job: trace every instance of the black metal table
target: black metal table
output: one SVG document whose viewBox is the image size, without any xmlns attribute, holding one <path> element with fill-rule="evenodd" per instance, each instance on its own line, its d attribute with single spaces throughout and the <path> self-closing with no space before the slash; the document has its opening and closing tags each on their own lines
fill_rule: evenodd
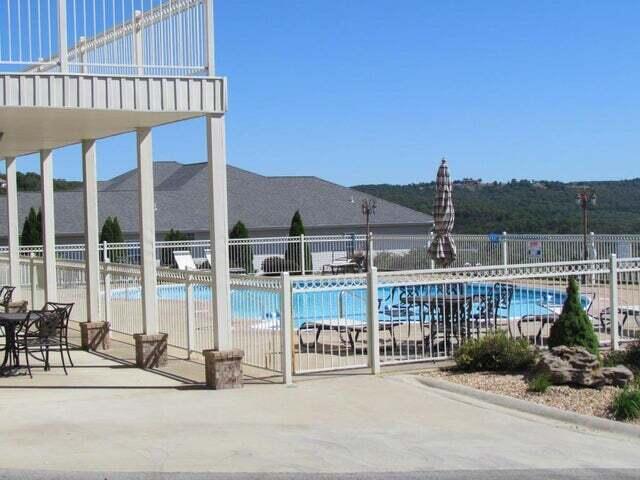
<svg viewBox="0 0 640 480">
<path fill-rule="evenodd" d="M 3 375 L 20 367 L 19 359 L 16 342 L 16 331 L 19 326 L 26 321 L 29 313 L 0 313 L 0 327 L 3 327 L 5 332 L 5 353 L 3 361 L 0 367 L 0 375 Z"/>
</svg>

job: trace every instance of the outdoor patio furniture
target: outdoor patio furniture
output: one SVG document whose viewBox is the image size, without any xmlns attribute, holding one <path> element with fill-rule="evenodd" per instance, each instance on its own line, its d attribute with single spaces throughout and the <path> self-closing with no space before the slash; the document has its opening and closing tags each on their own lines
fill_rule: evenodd
<svg viewBox="0 0 640 480">
<path fill-rule="evenodd" d="M 179 270 L 197 270 L 197 267 L 192 256 L 191 252 L 186 250 L 177 250 L 173 252 L 174 259 Z"/>
<path fill-rule="evenodd" d="M 74 366 L 70 353 L 68 338 L 68 324 L 70 319 L 70 315 L 74 305 L 73 303 L 63 303 L 47 302 L 42 311 L 52 311 L 57 313 L 61 316 L 61 321 L 59 326 L 60 332 L 59 338 L 52 339 L 51 348 L 60 350 L 66 352 L 71 367 Z"/>
<path fill-rule="evenodd" d="M 247 273 L 245 268 L 239 267 L 230 267 L 229 269 L 229 273 L 232 274 L 245 274 Z M 213 266 L 212 265 L 211 258 L 211 253 L 210 249 L 205 249 L 205 252 L 206 260 L 208 263 L 209 267 Z"/>
<path fill-rule="evenodd" d="M 348 344 L 351 350 L 355 351 L 356 345 L 361 335 L 367 333 L 368 327 L 367 323 L 342 324 L 327 322 L 306 322 L 301 324 L 298 330 L 298 334 L 300 346 L 307 349 L 312 345 L 317 346 L 320 339 L 320 335 L 324 332 L 336 332 L 340 337 L 341 343 Z M 395 347 L 396 341 L 394 330 L 395 327 L 399 326 L 402 322 L 391 322 L 383 321 L 379 323 L 379 331 L 388 332 Z M 301 336 L 306 332 L 313 332 L 314 342 L 305 342 Z M 343 336 L 346 335 L 346 341 Z"/>
<path fill-rule="evenodd" d="M 28 313 L 0 313 L 0 325 L 5 333 L 5 338 L 4 357 L 0 369 L 0 375 L 5 376 L 15 372 L 20 365 L 16 340 L 16 334 L 28 317 Z"/>
<path fill-rule="evenodd" d="M 617 308 L 619 317 L 618 320 L 618 328 L 621 335 L 629 319 L 631 316 L 634 320 L 639 330 L 640 328 L 640 305 L 622 305 Z M 610 306 L 602 310 L 598 316 L 601 326 L 605 331 L 610 327 L 611 311 Z"/>
<path fill-rule="evenodd" d="M 64 318 L 60 311 L 35 311 L 33 310 L 29 312 L 20 329 L 16 334 L 16 347 L 18 355 L 24 351 L 26 363 L 26 367 L 31 378 L 32 376 L 31 363 L 30 358 L 44 363 L 44 370 L 49 372 L 50 368 L 49 355 L 51 350 L 60 352 L 62 364 L 65 375 L 68 374 L 66 367 L 65 360 L 64 349 L 55 347 L 62 344 L 61 333 L 62 332 L 61 325 Z"/>
<path fill-rule="evenodd" d="M 16 288 L 12 286 L 2 286 L 0 289 L 0 306 L 3 306 L 5 313 L 11 303 L 13 294 Z"/>
<path fill-rule="evenodd" d="M 338 274 L 355 273 L 360 272 L 360 266 L 355 260 L 351 259 L 339 259 L 332 262 L 328 264 L 323 265 L 322 269 L 322 273 Z"/>
</svg>

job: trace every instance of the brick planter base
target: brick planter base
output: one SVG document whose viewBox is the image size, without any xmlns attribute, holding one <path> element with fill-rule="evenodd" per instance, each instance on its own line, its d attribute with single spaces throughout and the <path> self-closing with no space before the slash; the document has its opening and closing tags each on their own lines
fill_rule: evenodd
<svg viewBox="0 0 640 480">
<path fill-rule="evenodd" d="M 146 369 L 159 367 L 167 364 L 167 346 L 168 334 L 164 333 L 150 335 L 142 334 L 134 334 L 136 357 L 136 363 L 138 367 Z"/>
<path fill-rule="evenodd" d="M 205 362 L 206 383 L 207 387 L 215 389 L 223 389 L 242 388 L 243 384 L 243 378 L 241 362 L 244 354 L 243 350 L 236 349 L 227 351 L 207 350 L 203 351 Z"/>
<path fill-rule="evenodd" d="M 106 322 L 80 322 L 81 342 L 82 349 L 95 351 L 100 350 L 108 350 L 110 346 L 109 324 Z"/>
</svg>

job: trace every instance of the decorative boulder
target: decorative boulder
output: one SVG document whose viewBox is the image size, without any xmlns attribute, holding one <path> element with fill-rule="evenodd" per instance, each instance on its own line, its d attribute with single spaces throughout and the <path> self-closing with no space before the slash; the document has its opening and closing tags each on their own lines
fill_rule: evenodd
<svg viewBox="0 0 640 480">
<path fill-rule="evenodd" d="M 616 367 L 602 368 L 597 357 L 583 347 L 576 347 L 558 346 L 546 351 L 541 351 L 537 367 L 538 371 L 548 374 L 552 382 L 557 385 L 569 384 L 593 388 L 600 388 L 605 385 L 624 386 L 631 382 L 634 377 L 632 372 L 627 368 L 621 365 Z"/>
</svg>

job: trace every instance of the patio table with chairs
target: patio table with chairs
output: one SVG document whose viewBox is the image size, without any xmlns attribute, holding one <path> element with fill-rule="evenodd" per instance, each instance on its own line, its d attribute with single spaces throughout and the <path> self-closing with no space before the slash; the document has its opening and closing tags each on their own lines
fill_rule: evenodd
<svg viewBox="0 0 640 480">
<path fill-rule="evenodd" d="M 23 375 L 25 367 L 30 377 L 32 377 L 31 361 L 36 360 L 44 364 L 44 370 L 48 372 L 51 368 L 50 361 L 50 352 L 59 353 L 64 372 L 67 374 L 67 359 L 70 366 L 73 366 L 68 339 L 68 324 L 74 304 L 68 304 L 49 302 L 40 310 L 33 310 L 27 311 L 25 307 L 21 312 L 9 311 L 5 304 L 5 312 L 0 312 L 0 338 L 4 338 L 4 355 L 0 368 L 0 376 Z M 24 363 L 21 362 L 21 354 L 24 359 Z"/>
</svg>

